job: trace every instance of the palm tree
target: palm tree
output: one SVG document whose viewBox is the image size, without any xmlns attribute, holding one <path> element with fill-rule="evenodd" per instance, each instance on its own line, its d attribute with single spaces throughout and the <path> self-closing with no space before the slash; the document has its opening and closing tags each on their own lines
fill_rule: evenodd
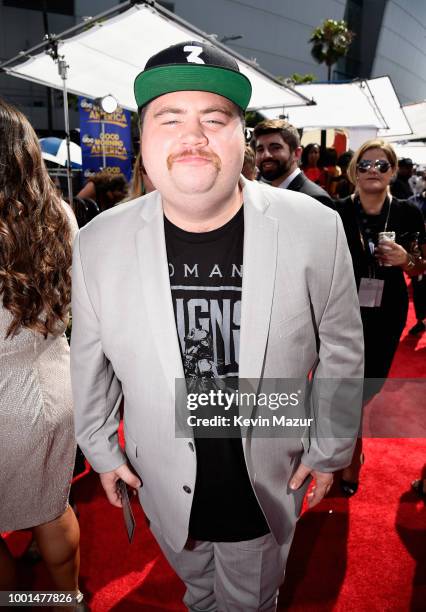
<svg viewBox="0 0 426 612">
<path fill-rule="evenodd" d="M 326 19 L 323 23 L 314 30 L 309 40 L 312 44 L 311 55 L 318 63 L 325 63 L 328 68 L 328 81 L 331 81 L 331 66 L 335 64 L 339 58 L 344 56 L 347 52 L 355 34 L 347 28 L 347 24 L 344 20 L 338 21 L 330 19 Z"/>
</svg>

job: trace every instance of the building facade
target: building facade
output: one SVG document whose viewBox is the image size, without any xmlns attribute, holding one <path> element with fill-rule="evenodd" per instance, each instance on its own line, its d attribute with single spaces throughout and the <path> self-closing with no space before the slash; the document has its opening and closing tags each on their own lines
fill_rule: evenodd
<svg viewBox="0 0 426 612">
<path fill-rule="evenodd" d="M 326 81 L 328 69 L 312 60 L 308 41 L 314 28 L 327 18 L 345 19 L 356 35 L 349 54 L 334 67 L 332 78 L 336 80 L 351 80 L 358 77 L 390 76 L 402 104 L 426 100 L 426 4 L 425 0 L 299 0 L 214 0 L 172 0 L 160 2 L 166 8 L 206 33 L 216 35 L 218 39 L 248 59 L 255 59 L 260 66 L 275 76 L 290 77 L 293 73 L 304 74 L 313 73 L 318 81 Z M 94 16 L 117 4 L 117 0 L 0 0 L 0 62 L 8 59 L 40 42 L 46 33 L 59 33 L 83 21 L 86 16 Z M 62 93 L 0 73 L 0 94 L 25 112 L 41 135 L 60 132 L 63 128 Z M 71 109 L 71 127 L 78 127 L 78 116 L 75 109 Z"/>
</svg>

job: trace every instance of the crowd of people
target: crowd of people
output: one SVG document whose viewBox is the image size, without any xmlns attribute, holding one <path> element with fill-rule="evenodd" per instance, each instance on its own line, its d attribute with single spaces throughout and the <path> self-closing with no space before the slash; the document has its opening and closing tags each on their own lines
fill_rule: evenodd
<svg viewBox="0 0 426 612">
<path fill-rule="evenodd" d="M 119 480 L 137 490 L 153 533 L 168 560 L 186 585 L 185 604 L 193 610 L 274 610 L 298 514 L 310 480 L 316 480 L 307 500 L 312 507 L 330 490 L 334 472 L 340 472 L 343 495 L 356 494 L 363 457 L 360 421 L 361 406 L 379 393 L 387 377 L 407 318 L 408 298 L 406 275 L 412 278 L 417 321 L 411 333 L 421 334 L 426 316 L 425 175 L 407 159 L 398 160 L 392 145 L 376 138 L 340 155 L 313 142 L 302 148 L 299 131 L 284 120 L 264 120 L 254 127 L 250 142 L 245 144 L 243 115 L 250 96 L 250 84 L 225 54 L 201 43 L 183 43 L 157 53 L 134 82 L 141 120 L 141 150 L 136 157 L 131 184 L 105 171 L 90 178 L 69 207 L 53 187 L 43 163 L 36 134 L 22 113 L 0 100 L 0 431 L 1 449 L 0 494 L 0 533 L 30 528 L 57 590 L 74 592 L 76 610 L 88 609 L 79 588 L 79 527 L 68 499 L 75 458 L 74 424 L 78 442 L 100 479 L 111 504 L 122 506 Z M 176 438 L 174 424 L 174 379 L 217 377 L 266 378 L 366 378 L 362 397 L 354 407 L 352 435 L 334 440 L 255 439 L 245 446 L 240 439 Z M 16 562 L 0 536 L 0 590 L 17 588 Z M 69 350 L 65 335 L 73 293 L 72 361 L 73 395 L 69 372 Z M 116 436 L 124 396 L 125 455 Z M 319 419 L 331 419 L 319 401 Z M 220 298 L 224 305 L 220 316 L 208 308 L 216 308 Z M 188 50 L 204 61 L 190 64 Z M 80 226 L 75 244 L 71 278 L 72 242 Z M 154 84 L 153 70 L 163 78 Z"/>
</svg>

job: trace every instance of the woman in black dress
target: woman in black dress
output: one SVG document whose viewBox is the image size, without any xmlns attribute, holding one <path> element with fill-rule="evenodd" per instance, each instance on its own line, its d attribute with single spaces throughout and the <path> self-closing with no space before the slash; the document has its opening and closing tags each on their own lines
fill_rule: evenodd
<svg viewBox="0 0 426 612">
<path fill-rule="evenodd" d="M 379 392 L 389 372 L 406 321 L 408 308 L 408 294 L 403 272 L 413 275 L 422 273 L 425 264 L 418 246 L 424 245 L 424 223 L 419 209 L 412 203 L 395 199 L 390 195 L 389 184 L 397 168 L 397 157 L 391 144 L 375 138 L 364 143 L 355 154 L 348 169 L 348 176 L 355 186 L 355 194 L 336 202 L 336 210 L 340 214 L 345 230 L 352 259 L 359 295 L 365 342 L 365 372 L 364 403 Z M 361 437 L 355 449 L 352 464 L 342 472 L 342 490 L 347 495 L 353 495 L 357 490 L 360 467 L 363 460 Z M 394 241 L 381 239 L 381 232 L 395 232 Z"/>
</svg>

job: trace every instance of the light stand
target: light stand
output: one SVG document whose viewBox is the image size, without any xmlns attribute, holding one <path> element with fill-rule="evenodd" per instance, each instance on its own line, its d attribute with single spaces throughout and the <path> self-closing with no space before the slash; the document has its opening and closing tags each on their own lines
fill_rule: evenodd
<svg viewBox="0 0 426 612">
<path fill-rule="evenodd" d="M 47 52 L 57 64 L 58 69 L 58 73 L 62 80 L 63 99 L 64 113 L 65 133 L 67 156 L 66 165 L 68 193 L 68 201 L 72 206 L 73 198 L 72 173 L 70 147 L 70 133 L 69 118 L 67 86 L 66 81 L 69 67 L 66 62 L 64 56 L 58 54 L 58 42 L 52 39 L 50 35 L 46 35 L 45 38 L 50 41 L 50 42 Z"/>
<path fill-rule="evenodd" d="M 68 194 L 69 202 L 72 206 L 73 198 L 72 173 L 71 165 L 70 142 L 70 137 L 69 114 L 68 108 L 67 87 L 66 83 L 67 73 L 69 67 L 64 59 L 64 56 L 61 56 L 61 59 L 58 59 L 58 71 L 63 83 L 63 98 L 64 110 L 65 130 L 66 138 L 67 160 L 67 166 L 66 164 L 67 174 Z"/>
</svg>

